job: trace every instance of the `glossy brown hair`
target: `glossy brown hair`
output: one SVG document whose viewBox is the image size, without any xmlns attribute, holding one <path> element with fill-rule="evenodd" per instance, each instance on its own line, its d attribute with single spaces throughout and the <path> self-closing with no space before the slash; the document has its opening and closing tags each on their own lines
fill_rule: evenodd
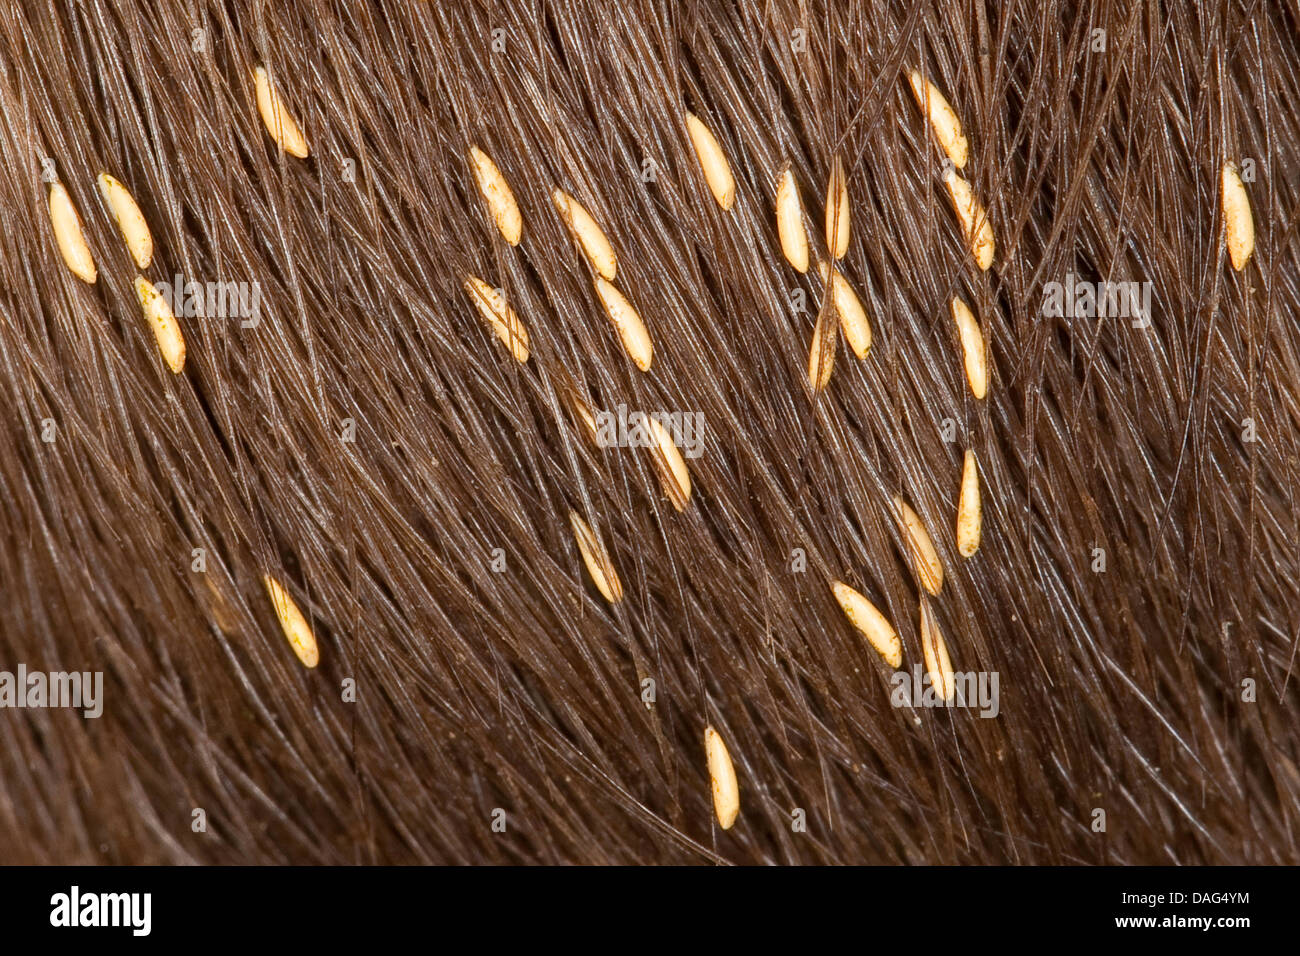
<svg viewBox="0 0 1300 956">
<path fill-rule="evenodd" d="M 121 0 L 60 4 L 21 0 L 0 10 L 0 669 L 104 671 L 104 712 L 0 709 L 0 861 L 79 863 L 1191 863 L 1299 861 L 1296 648 L 1300 627 L 1299 25 L 1295 3 L 701 3 Z M 844 618 L 828 584 L 841 579 L 871 597 L 901 634 L 905 670 L 919 665 L 918 588 L 889 502 L 901 493 L 928 527 L 947 574 L 934 608 L 957 670 L 999 673 L 1000 713 L 892 706 L 891 670 Z M 791 163 L 817 249 L 826 184 L 836 154 L 845 160 L 854 231 L 842 269 L 868 307 L 875 344 L 861 362 L 841 345 L 828 389 L 807 389 L 808 348 L 825 290 L 782 259 L 772 207 L 778 173 Z M 258 283 L 260 322 L 181 317 L 189 358 L 180 376 L 166 370 L 134 296 L 135 269 L 93 186 L 103 169 L 140 201 L 157 248 L 148 278 Z M 706 423 L 688 508 L 674 510 L 647 449 L 592 446 L 573 398 L 597 407 L 694 412 Z M 973 265 L 940 179 L 943 163 L 906 80 L 922 67 L 958 110 L 971 145 L 966 174 L 987 208 L 999 245 L 989 272 Z M 644 317 L 656 349 L 645 374 L 627 358 L 550 196 L 559 186 L 588 207 L 619 253 L 617 284 Z M 1044 286 L 1070 277 L 1151 284 L 1151 321 L 1044 315 Z M 1227 160 L 1250 163 L 1256 255 L 1239 274 L 1225 254 L 1218 173 Z M 97 284 L 79 283 L 61 262 L 45 209 L 50 168 L 72 194 L 100 270 Z M 523 242 L 508 246 L 485 213 L 465 156 L 476 143 L 496 161 L 523 209 Z M 501 287 L 529 331 L 532 357 L 520 365 L 485 326 L 461 286 L 469 273 Z M 277 152 L 257 113 L 251 70 L 265 63 L 312 145 L 305 161 Z M 728 832 L 715 825 L 702 742 L 708 724 L 725 739 L 739 776 L 741 814 Z M 973 559 L 959 557 L 952 532 L 964 449 L 977 452 L 983 493 L 984 543 Z M 990 394 L 979 402 L 968 392 L 948 303 L 969 301 L 989 340 Z M 736 175 L 736 202 L 724 212 L 709 193 L 683 122 L 688 109 L 713 129 Z M 282 579 L 316 630 L 322 663 L 306 671 L 281 634 L 261 576 Z M 584 516 L 609 551 L 627 596 L 612 606 L 593 588 L 569 529 L 568 511 Z"/>
</svg>

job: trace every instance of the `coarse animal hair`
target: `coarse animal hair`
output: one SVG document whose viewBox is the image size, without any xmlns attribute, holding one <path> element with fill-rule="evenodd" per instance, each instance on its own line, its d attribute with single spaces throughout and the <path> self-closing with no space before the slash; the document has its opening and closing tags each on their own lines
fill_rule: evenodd
<svg viewBox="0 0 1300 956">
<path fill-rule="evenodd" d="M 1300 10 L 1295 3 L 777 0 L 766 2 L 394 0 L 18 0 L 0 7 L 0 667 L 105 672 L 102 718 L 67 709 L 0 709 L 0 860 L 7 863 L 1298 863 L 1300 834 L 1296 654 L 1300 630 Z M 1000 675 L 999 713 L 893 706 L 892 670 L 845 618 L 829 585 L 842 580 L 870 598 L 899 632 L 905 670 L 920 665 L 919 588 L 891 502 L 899 494 L 918 512 L 947 574 L 931 606 L 957 670 Z M 839 268 L 864 301 L 875 339 L 864 361 L 840 347 L 829 386 L 814 394 L 806 373 L 814 322 L 836 334 L 817 268 L 801 276 L 781 256 L 772 201 L 787 162 L 801 191 L 814 249 L 834 157 L 847 171 L 853 237 Z M 256 284 L 258 320 L 178 314 L 189 356 L 180 375 L 165 367 L 132 287 L 137 272 L 94 186 L 100 170 L 119 178 L 140 204 L 157 248 L 147 279 Z M 653 449 L 594 446 L 575 404 L 697 414 L 706 423 L 687 508 L 675 510 Z M 907 79 L 919 68 L 953 104 L 971 144 L 968 177 L 998 238 L 992 269 L 976 268 L 941 179 L 945 164 Z M 635 368 L 592 289 L 592 274 L 551 201 L 558 187 L 587 207 L 618 253 L 617 285 L 643 317 L 655 347 L 650 371 Z M 1043 314 L 1044 285 L 1071 277 L 1150 284 L 1150 319 Z M 1257 249 L 1240 273 L 1226 255 L 1219 169 L 1248 159 Z M 45 206 L 51 173 L 69 190 L 100 275 L 81 283 L 61 261 Z M 523 241 L 508 245 L 485 209 L 466 156 L 475 144 L 495 161 L 523 211 Z M 531 338 L 528 362 L 512 359 L 462 288 L 471 273 L 502 289 Z M 305 160 L 278 151 L 258 113 L 252 70 L 264 64 L 312 146 Z M 731 830 L 715 823 L 702 736 L 714 726 L 734 760 L 742 804 Z M 973 558 L 959 556 L 952 531 L 965 449 L 979 459 L 984 540 Z M 988 337 L 989 393 L 971 397 L 948 303 L 967 300 Z M 683 122 L 689 110 L 713 131 L 736 178 L 733 208 L 715 203 Z M 315 630 L 321 664 L 304 669 L 282 633 L 262 576 L 281 580 Z M 588 522 L 626 592 L 612 605 L 593 586 L 569 526 L 570 510 Z"/>
</svg>

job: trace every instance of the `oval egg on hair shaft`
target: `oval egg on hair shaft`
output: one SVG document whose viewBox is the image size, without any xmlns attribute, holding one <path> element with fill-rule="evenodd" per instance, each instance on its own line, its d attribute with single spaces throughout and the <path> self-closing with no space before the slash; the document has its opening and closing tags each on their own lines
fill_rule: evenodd
<svg viewBox="0 0 1300 956">
<path fill-rule="evenodd" d="M 613 281 L 617 271 L 617 257 L 606 235 L 588 211 L 570 195 L 557 188 L 553 192 L 553 201 L 561 217 L 599 275 L 606 280 Z"/>
<path fill-rule="evenodd" d="M 481 316 L 493 330 L 502 343 L 509 347 L 515 359 L 521 363 L 527 363 L 529 356 L 529 337 L 526 327 L 506 300 L 503 292 L 492 287 L 478 276 L 468 275 L 462 285 Z"/>
<path fill-rule="evenodd" d="M 890 667 L 897 668 L 902 665 L 902 645 L 898 634 L 883 613 L 861 593 L 839 581 L 834 581 L 831 586 L 835 597 L 850 622 L 863 634 L 874 649 Z"/>
<path fill-rule="evenodd" d="M 570 524 L 582 558 L 593 583 L 607 601 L 612 604 L 622 601 L 624 592 L 621 581 L 606 550 L 599 544 L 591 527 L 581 516 L 571 510 L 569 514 Z"/>
<path fill-rule="evenodd" d="M 93 256 L 85 239 L 80 218 L 64 185 L 59 181 L 50 182 L 48 193 L 48 211 L 56 243 L 65 264 L 75 276 L 88 284 L 94 284 L 97 279 L 97 271 Z"/>
<path fill-rule="evenodd" d="M 619 336 L 628 355 L 640 371 L 648 373 L 653 361 L 653 345 L 648 331 L 638 312 L 616 286 L 598 274 L 594 279 L 594 286 L 600 301 Z"/>
<path fill-rule="evenodd" d="M 469 151 L 469 161 L 480 193 L 487 209 L 502 236 L 512 246 L 518 245 L 521 239 L 523 226 L 522 215 L 511 188 L 495 162 L 475 144 Z"/>
<path fill-rule="evenodd" d="M 740 805 L 739 788 L 733 762 L 726 744 L 721 736 L 712 726 L 707 726 L 704 735 L 705 747 L 716 818 L 721 829 L 730 830 L 739 815 Z"/>
<path fill-rule="evenodd" d="M 967 449 L 964 455 L 956 525 L 956 540 L 959 553 L 966 558 L 972 557 L 980 547 L 982 528 L 982 509 L 977 460 L 973 450 Z"/>
<path fill-rule="evenodd" d="M 895 496 L 892 503 L 895 510 L 895 516 L 907 542 L 912 565 L 921 584 L 931 595 L 938 596 L 942 588 L 944 576 L 943 566 L 929 534 L 919 516 L 901 496 Z"/>
<path fill-rule="evenodd" d="M 585 436 L 594 447 L 598 448 L 602 447 L 595 413 L 590 404 L 579 396 L 574 390 L 568 396 L 576 419 L 583 425 L 583 432 Z"/>
<path fill-rule="evenodd" d="M 101 171 L 97 180 L 99 190 L 114 219 L 118 225 L 128 249 L 137 267 L 143 270 L 151 264 L 153 253 L 153 240 L 145 217 L 129 191 L 117 179 Z"/>
<path fill-rule="evenodd" d="M 178 375 L 183 369 L 186 356 L 186 345 L 179 324 L 169 303 L 153 284 L 142 276 L 137 276 L 134 283 L 137 296 L 144 318 L 148 321 L 160 352 L 170 370 Z"/>
<path fill-rule="evenodd" d="M 315 668 L 319 662 L 319 650 L 313 629 L 286 588 L 271 575 L 263 575 L 263 582 L 281 627 L 283 634 L 303 666 L 309 669 Z"/>
<path fill-rule="evenodd" d="M 809 245 L 805 227 L 802 202 L 792 170 L 788 161 L 779 177 L 775 200 L 778 231 L 784 257 L 791 266 L 801 273 L 805 273 L 809 265 Z"/>
<path fill-rule="evenodd" d="M 920 636 L 925 664 L 933 686 L 942 701 L 951 702 L 955 696 L 955 676 L 946 642 L 928 598 L 923 594 L 920 599 Z"/>
<path fill-rule="evenodd" d="M 909 78 L 914 97 L 925 114 L 936 140 L 953 164 L 959 169 L 964 168 L 968 157 L 968 142 L 962 131 L 962 125 L 955 111 L 934 83 L 923 77 L 919 71 L 911 70 Z"/>
<path fill-rule="evenodd" d="M 976 399 L 983 399 L 987 391 L 987 351 L 983 335 L 978 322 L 967 304 L 959 297 L 954 297 L 951 302 L 951 312 L 958 331 L 963 353 L 963 362 L 970 391 Z"/>
<path fill-rule="evenodd" d="M 976 197 L 970 184 L 950 166 L 943 170 L 942 177 L 972 256 L 980 271 L 988 270 L 992 264 L 995 250 L 995 238 L 986 210 Z"/>
<path fill-rule="evenodd" d="M 259 65 L 253 70 L 256 103 L 267 132 L 280 148 L 289 154 L 298 158 L 306 158 L 310 151 L 307 140 L 282 98 L 276 84 L 264 66 Z"/>
<path fill-rule="evenodd" d="M 1232 265 L 1235 271 L 1241 271 L 1253 254 L 1255 241 L 1254 223 L 1248 196 L 1236 163 L 1229 161 L 1222 166 L 1221 179 L 1222 209 L 1225 225 L 1226 240 Z"/>
<path fill-rule="evenodd" d="M 655 417 L 650 416 L 647 420 L 651 432 L 656 442 L 654 450 L 656 463 L 664 489 L 675 509 L 680 512 L 685 510 L 691 497 L 692 485 L 689 469 L 671 433 Z"/>
<path fill-rule="evenodd" d="M 872 340 L 871 326 L 865 310 L 858 296 L 841 271 L 820 263 L 819 270 L 823 281 L 828 287 L 828 294 L 839 320 L 847 342 L 858 359 L 865 359 L 870 351 Z"/>
<path fill-rule="evenodd" d="M 824 390 L 829 383 L 833 372 L 835 355 L 838 344 L 838 334 L 835 323 L 829 319 L 830 311 L 819 315 L 814 323 L 812 341 L 810 347 L 808 366 L 808 381 L 814 392 Z"/>
<path fill-rule="evenodd" d="M 726 155 L 711 129 L 695 114 L 687 112 L 685 122 L 692 143 L 708 186 L 719 206 L 724 210 L 731 210 L 735 200 L 735 181 Z"/>
</svg>

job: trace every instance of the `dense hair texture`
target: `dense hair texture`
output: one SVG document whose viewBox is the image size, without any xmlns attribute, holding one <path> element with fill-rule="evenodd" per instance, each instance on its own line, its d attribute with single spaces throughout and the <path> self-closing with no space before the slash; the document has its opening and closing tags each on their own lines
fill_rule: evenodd
<svg viewBox="0 0 1300 956">
<path fill-rule="evenodd" d="M 0 709 L 0 861 L 8 863 L 743 863 L 1178 864 L 1300 862 L 1300 322 L 1300 19 L 1295 2 L 778 2 L 306 0 L 17 0 L 0 11 L 0 670 L 103 672 L 103 716 L 60 707 Z M 891 502 L 898 495 L 916 509 L 946 573 L 929 605 L 957 671 L 999 674 L 999 712 L 895 704 L 894 671 L 847 620 L 829 585 L 841 580 L 868 597 L 899 633 L 905 672 L 924 671 L 917 575 Z M 843 157 L 853 232 L 840 269 L 867 308 L 874 345 L 861 361 L 840 340 L 827 388 L 807 384 L 813 324 L 836 330 L 818 268 L 799 274 L 783 259 L 772 203 L 787 162 L 801 191 L 813 253 L 824 260 L 827 181 Z M 675 509 L 655 450 L 594 444 L 574 400 L 595 408 L 693 413 L 705 424 L 688 504 Z M 165 365 L 132 286 L 138 271 L 153 281 L 256 283 L 259 320 L 178 314 L 188 353 L 179 375 Z M 942 154 L 907 81 L 919 68 L 952 103 L 970 143 L 968 178 L 998 238 L 992 268 L 978 269 L 947 196 Z M 618 252 L 617 286 L 644 319 L 655 349 L 649 372 L 631 362 L 552 198 L 560 187 L 587 208 Z M 1150 317 L 1048 315 L 1045 288 L 1075 281 L 1150 283 Z M 96 284 L 79 281 L 61 259 L 45 203 L 52 174 L 68 189 L 99 270 Z M 94 184 L 104 170 L 133 193 L 154 236 L 153 264 L 137 270 Z M 1243 167 L 1256 233 L 1255 254 L 1240 272 L 1228 262 L 1219 170 Z M 467 154 L 475 144 L 494 160 L 522 210 L 522 241 L 507 244 L 481 199 Z M 501 344 L 462 286 L 471 273 L 502 289 L 531 339 L 526 363 Z M 312 147 L 306 159 L 278 150 L 259 116 L 253 74 L 263 64 Z M 963 558 L 953 534 L 965 449 L 977 454 L 984 511 L 981 549 Z M 949 305 L 966 300 L 988 341 L 988 397 L 971 396 Z M 730 830 L 717 825 L 703 737 L 714 727 L 735 766 L 741 810 Z M 711 129 L 735 174 L 734 206 L 715 202 L 686 128 L 688 111 Z M 281 580 L 316 634 L 320 665 L 298 662 L 262 581 Z M 592 585 L 568 513 L 587 521 L 625 593 L 612 604 Z"/>
</svg>

